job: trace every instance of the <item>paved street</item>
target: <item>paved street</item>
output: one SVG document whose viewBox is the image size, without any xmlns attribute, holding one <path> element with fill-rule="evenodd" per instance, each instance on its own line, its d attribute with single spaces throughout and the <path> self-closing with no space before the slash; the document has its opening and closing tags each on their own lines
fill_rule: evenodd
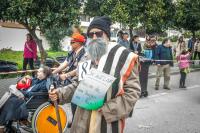
<svg viewBox="0 0 200 133">
<path fill-rule="evenodd" d="M 144 98 L 140 99 L 136 105 L 134 113 L 132 118 L 129 118 L 126 124 L 126 128 L 125 133 L 182 133 L 200 133 L 200 80 L 199 78 L 200 72 L 195 72 L 189 74 L 186 85 L 188 86 L 187 90 L 178 88 L 179 75 L 175 75 L 171 77 L 171 86 L 172 90 L 168 91 L 161 88 L 159 91 L 155 91 L 154 89 L 155 78 L 149 80 L 149 89 L 150 95 L 148 98 Z"/>
<path fill-rule="evenodd" d="M 179 74 L 171 76 L 171 90 L 162 90 L 163 81 L 163 77 L 161 80 L 160 90 L 156 91 L 154 90 L 155 78 L 150 78 L 148 86 L 149 86 L 149 92 L 150 96 L 147 98 L 143 98 L 138 101 L 135 108 L 133 116 L 126 121 L 126 128 L 125 133 L 183 133 L 200 133 L 200 84 L 199 79 L 200 71 L 196 72 L 193 72 L 188 75 L 186 85 L 189 87 L 186 89 L 179 89 L 178 86 L 179 78 Z M 0 81 L 0 97 L 5 91 L 7 86 L 15 81 L 17 79 L 5 79 Z"/>
</svg>

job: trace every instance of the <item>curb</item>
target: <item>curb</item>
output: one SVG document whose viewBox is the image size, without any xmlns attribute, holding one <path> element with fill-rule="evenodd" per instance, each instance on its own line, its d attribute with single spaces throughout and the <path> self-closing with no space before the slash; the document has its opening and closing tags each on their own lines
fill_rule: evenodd
<svg viewBox="0 0 200 133">
<path fill-rule="evenodd" d="M 195 68 L 197 69 L 191 69 L 190 72 L 193 72 L 200 71 L 200 68 Z M 174 75 L 181 73 L 179 71 L 176 71 L 169 74 Z M 153 75 L 148 76 L 148 78 L 156 78 L 156 74 L 151 74 Z"/>
</svg>

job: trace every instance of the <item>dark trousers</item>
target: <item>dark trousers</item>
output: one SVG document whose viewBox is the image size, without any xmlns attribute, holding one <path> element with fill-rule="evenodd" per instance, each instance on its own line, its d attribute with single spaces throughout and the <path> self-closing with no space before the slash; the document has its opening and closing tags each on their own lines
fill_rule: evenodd
<svg viewBox="0 0 200 133">
<path fill-rule="evenodd" d="M 186 74 L 185 72 L 181 71 L 180 72 L 180 76 L 181 74 L 180 81 L 180 86 L 185 86 Z"/>
<path fill-rule="evenodd" d="M 141 71 L 139 73 L 139 78 L 141 86 L 141 92 L 146 92 L 147 91 L 148 79 L 148 75 L 150 63 L 148 62 L 142 62 L 140 63 L 141 65 Z"/>
<path fill-rule="evenodd" d="M 32 71 L 34 68 L 33 62 L 34 62 L 33 58 L 24 58 L 23 63 L 23 70 L 26 70 L 28 63 L 30 68 Z M 32 76 L 34 77 L 34 72 L 32 72 Z M 24 74 L 26 73 L 22 73 L 22 76 L 26 75 Z"/>
<path fill-rule="evenodd" d="M 6 125 L 9 121 L 27 119 L 28 117 L 28 111 L 26 107 L 25 101 L 24 100 L 19 98 L 13 94 L 11 96 L 6 102 L 0 110 L 0 125 Z"/>
<path fill-rule="evenodd" d="M 71 109 L 73 117 L 72 118 L 72 123 L 74 118 L 74 117 L 77 106 L 76 104 L 71 103 Z"/>
<path fill-rule="evenodd" d="M 197 54 L 200 61 L 200 52 L 195 51 L 194 54 L 194 58 L 192 59 L 196 60 Z"/>
</svg>

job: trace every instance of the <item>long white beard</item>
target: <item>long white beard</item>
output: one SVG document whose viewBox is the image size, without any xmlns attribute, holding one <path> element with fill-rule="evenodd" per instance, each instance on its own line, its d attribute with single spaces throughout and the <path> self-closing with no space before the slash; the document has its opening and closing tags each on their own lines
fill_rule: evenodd
<svg viewBox="0 0 200 133">
<path fill-rule="evenodd" d="M 107 50 L 107 46 L 106 42 L 102 39 L 94 39 L 96 40 L 92 40 L 88 43 L 87 50 L 87 51 L 89 55 L 93 61 L 99 61 L 101 57 L 105 54 L 106 54 Z"/>
</svg>

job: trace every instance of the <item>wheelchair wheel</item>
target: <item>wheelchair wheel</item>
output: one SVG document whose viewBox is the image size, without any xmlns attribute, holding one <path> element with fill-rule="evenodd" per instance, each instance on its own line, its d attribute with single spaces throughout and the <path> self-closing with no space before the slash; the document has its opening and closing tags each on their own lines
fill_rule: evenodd
<svg viewBox="0 0 200 133">
<path fill-rule="evenodd" d="M 32 119 L 32 128 L 34 133 L 57 133 L 59 132 L 58 127 L 57 121 L 55 108 L 51 103 L 47 102 L 39 106 L 39 107 L 35 112 Z M 63 132 L 65 132 L 67 131 L 68 117 L 67 111 L 61 106 L 59 106 L 59 111 L 61 120 L 61 124 Z"/>
</svg>

